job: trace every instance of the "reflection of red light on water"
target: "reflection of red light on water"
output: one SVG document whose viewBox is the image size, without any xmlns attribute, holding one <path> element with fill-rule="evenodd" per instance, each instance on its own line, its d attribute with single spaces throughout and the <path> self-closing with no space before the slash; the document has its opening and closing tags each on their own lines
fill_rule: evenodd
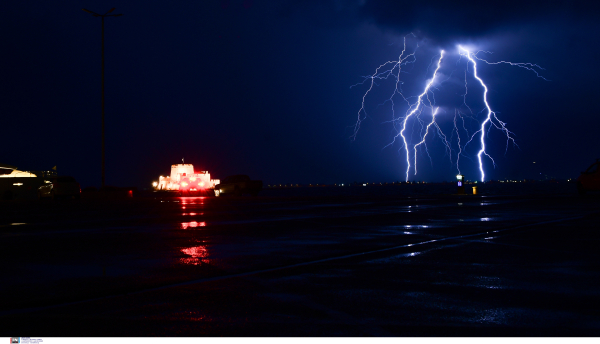
<svg viewBox="0 0 600 344">
<path fill-rule="evenodd" d="M 194 258 L 204 258 L 208 256 L 208 254 L 207 250 L 205 246 L 196 246 L 198 247 L 193 247 L 181 249 L 181 250 L 184 254 L 192 256 Z"/>
<path fill-rule="evenodd" d="M 191 222 L 187 222 L 181 223 L 181 228 L 183 229 L 187 229 L 190 227 L 194 228 L 197 227 L 204 227 L 206 226 L 206 222 L 199 222 L 193 221 Z"/>
<path fill-rule="evenodd" d="M 205 246 L 196 246 L 198 247 L 193 247 L 181 249 L 181 252 L 192 257 L 186 258 L 181 258 L 181 262 L 185 264 L 197 265 L 201 263 L 209 263 L 210 259 L 204 259 L 208 257 L 208 252 Z"/>
<path fill-rule="evenodd" d="M 182 204 L 194 204 L 198 203 L 202 204 L 205 198 L 208 198 L 203 196 L 201 197 L 178 197 Z"/>
</svg>

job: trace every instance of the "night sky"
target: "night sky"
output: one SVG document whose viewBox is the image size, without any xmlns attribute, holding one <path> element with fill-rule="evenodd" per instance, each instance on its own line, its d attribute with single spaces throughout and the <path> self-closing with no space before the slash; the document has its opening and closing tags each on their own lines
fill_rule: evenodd
<svg viewBox="0 0 600 344">
<path fill-rule="evenodd" d="M 83 186 L 100 186 L 101 141 L 101 21 L 80 9 L 85 8 L 102 14 L 114 6 L 121 17 L 106 19 L 106 176 L 108 185 L 147 187 L 161 175 L 169 174 L 171 164 L 187 162 L 219 179 L 234 174 L 246 174 L 267 184 L 306 183 L 390 182 L 405 180 L 404 148 L 398 143 L 386 147 L 397 133 L 391 124 L 391 104 L 378 105 L 390 90 L 383 80 L 367 102 L 367 114 L 354 141 L 352 135 L 367 84 L 355 86 L 385 61 L 398 59 L 405 35 L 412 45 L 418 44 L 417 59 L 403 75 L 405 96 L 416 96 L 431 76 L 431 63 L 442 48 L 449 54 L 444 69 L 448 84 L 439 84 L 433 94 L 445 112 L 439 115 L 440 127 L 449 126 L 455 114 L 449 105 L 464 92 L 456 80 L 464 80 L 465 60 L 458 62 L 457 44 L 493 52 L 479 56 L 490 61 L 532 62 L 543 67 L 544 80 L 527 70 L 506 65 L 478 65 L 478 71 L 489 87 L 489 102 L 514 135 L 518 147 L 508 146 L 500 131 L 490 131 L 490 149 L 497 167 L 486 161 L 486 179 L 564 179 L 576 177 L 600 155 L 599 142 L 600 115 L 595 106 L 599 98 L 600 18 L 598 8 L 579 2 L 464 1 L 460 2 L 434 1 L 232 1 L 60 1 L 21 1 L 4 4 L 0 30 L 2 37 L 0 88 L 1 144 L 0 163 L 13 165 L 23 170 L 47 170 L 56 165 L 59 173 L 76 177 Z M 429 156 L 423 151 L 419 157 L 419 173 L 409 180 L 452 181 L 457 172 L 438 137 L 427 141 Z M 463 159 L 462 173 L 472 181 L 479 178 L 472 147 Z M 481 94 L 482 90 L 469 76 L 469 95 Z M 406 112 L 406 106 L 398 102 L 397 115 Z"/>
</svg>

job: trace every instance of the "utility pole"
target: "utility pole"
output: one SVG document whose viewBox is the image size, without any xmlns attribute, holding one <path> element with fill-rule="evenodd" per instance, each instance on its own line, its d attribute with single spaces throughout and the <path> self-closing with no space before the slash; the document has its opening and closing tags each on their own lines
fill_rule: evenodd
<svg viewBox="0 0 600 344">
<path fill-rule="evenodd" d="M 104 18 L 110 16 L 115 17 L 122 16 L 122 14 L 108 14 L 115 10 L 115 8 L 109 9 L 109 11 L 102 15 L 86 9 L 82 9 L 82 10 L 91 14 L 95 17 L 101 17 L 102 36 L 101 43 L 101 108 L 102 114 L 101 125 L 102 129 L 101 150 L 101 159 L 102 163 L 101 168 L 101 187 L 104 188 L 105 186 L 105 80 L 104 76 L 105 72 L 104 42 Z"/>
</svg>

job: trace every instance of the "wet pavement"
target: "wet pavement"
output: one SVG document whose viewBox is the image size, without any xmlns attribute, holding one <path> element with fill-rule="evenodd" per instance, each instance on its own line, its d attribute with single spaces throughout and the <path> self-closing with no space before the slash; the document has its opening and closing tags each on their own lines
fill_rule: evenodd
<svg viewBox="0 0 600 344">
<path fill-rule="evenodd" d="M 1 272 L 0 331 L 45 336 L 506 336 L 600 336 L 600 234 L 597 223 L 600 218 L 600 196 L 577 197 L 570 189 L 557 189 L 553 192 L 539 193 L 464 195 L 388 192 L 353 194 L 302 195 L 268 192 L 257 198 L 153 197 L 114 199 L 85 198 L 80 201 L 46 202 L 21 201 L 0 203 Z"/>
</svg>

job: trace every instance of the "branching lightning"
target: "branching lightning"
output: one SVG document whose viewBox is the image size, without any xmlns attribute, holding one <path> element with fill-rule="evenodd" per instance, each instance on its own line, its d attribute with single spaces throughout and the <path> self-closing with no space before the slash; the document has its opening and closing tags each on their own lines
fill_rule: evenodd
<svg viewBox="0 0 600 344">
<path fill-rule="evenodd" d="M 491 155 L 486 151 L 489 131 L 493 128 L 500 130 L 506 137 L 506 152 L 510 143 L 516 146 L 514 135 L 492 109 L 488 101 L 488 87 L 478 73 L 477 61 L 491 65 L 506 64 L 526 69 L 535 73 L 537 77 L 549 81 L 539 74 L 538 70 L 544 70 L 539 65 L 530 63 L 515 63 L 507 61 L 491 62 L 477 56 L 480 53 L 491 53 L 483 50 L 473 52 L 462 46 L 458 46 L 457 67 L 464 56 L 467 60 L 464 76 L 464 94 L 462 94 L 462 103 L 470 115 L 462 113 L 457 107 L 454 112 L 452 134 L 449 141 L 436 119 L 441 106 L 436 104 L 435 92 L 443 92 L 445 83 L 450 80 L 454 72 L 450 73 L 446 79 L 439 80 L 440 70 L 443 66 L 445 51 L 441 49 L 435 69 L 431 77 L 425 84 L 423 91 L 416 96 L 407 97 L 403 93 L 402 86 L 405 82 L 401 80 L 402 67 L 410 63 L 415 63 L 418 46 L 411 52 L 407 54 L 407 44 L 405 36 L 402 51 L 396 61 L 388 61 L 378 67 L 372 75 L 366 76 L 362 82 L 353 86 L 369 83 L 369 87 L 363 96 L 352 138 L 356 139 L 362 122 L 367 116 L 365 100 L 373 90 L 377 80 L 384 80 L 393 77 L 394 87 L 391 94 L 384 103 L 390 102 L 392 118 L 391 122 L 398 133 L 386 147 L 394 144 L 400 136 L 406 161 L 405 181 L 408 181 L 411 168 L 414 168 L 414 175 L 417 175 L 417 164 L 419 153 L 419 148 L 424 147 L 427 155 L 431 158 L 426 140 L 430 140 L 429 132 L 435 128 L 438 136 L 446 148 L 452 165 L 461 173 L 460 163 L 461 157 L 466 157 L 470 160 L 469 155 L 465 155 L 467 146 L 478 136 L 479 147 L 476 154 L 481 182 L 485 180 L 485 175 L 483 156 L 488 157 L 495 167 L 495 162 Z M 482 99 L 483 108 L 476 114 L 472 110 L 473 105 L 468 105 L 467 97 L 468 93 L 467 71 L 476 79 L 483 90 Z M 418 142 L 412 145 L 407 133 L 409 122 L 420 127 Z M 396 95 L 400 95 L 408 107 L 403 116 L 396 118 L 396 106 L 394 99 Z M 465 124 L 465 117 L 470 120 L 478 122 L 478 129 L 470 134 Z M 421 118 L 424 108 L 431 108 L 431 119 L 428 123 Z M 459 130 L 458 120 L 462 121 L 462 129 Z M 485 115 L 482 120 L 477 119 L 481 114 Z M 466 135 L 466 139 L 461 140 L 461 134 Z M 453 154 L 457 155 L 453 165 Z M 411 150 L 414 155 L 411 160 Z M 429 69 L 433 63 L 433 58 L 430 64 Z"/>
<path fill-rule="evenodd" d="M 425 140 L 430 128 L 435 122 L 435 117 L 439 108 L 438 106 L 432 113 L 432 119 L 431 121 L 426 127 L 425 133 L 421 141 L 414 145 L 414 155 L 415 163 L 414 161 L 415 167 L 415 176 L 417 173 L 417 147 L 425 143 Z M 427 147 L 426 144 L 423 146 Z"/>
<path fill-rule="evenodd" d="M 479 167 L 481 175 L 481 181 L 485 181 L 485 173 L 483 169 L 483 165 L 481 156 L 484 154 L 491 159 L 494 164 L 493 158 L 485 152 L 485 127 L 488 122 L 491 122 L 492 116 L 493 115 L 495 116 L 488 103 L 487 98 L 488 89 L 484 82 L 479 77 L 477 74 L 477 64 L 473 58 L 471 57 L 471 53 L 463 47 L 459 46 L 459 50 L 464 51 L 465 56 L 473 63 L 473 73 L 474 77 L 478 80 L 484 89 L 483 98 L 487 111 L 486 119 L 482 122 L 481 127 L 479 131 L 481 135 L 480 137 L 481 147 L 477 155 L 479 163 Z M 476 132 L 474 135 L 478 133 Z"/>
<path fill-rule="evenodd" d="M 458 130 L 458 126 L 457 125 L 456 120 L 458 116 L 458 110 L 455 110 L 455 114 L 453 124 L 454 122 L 454 130 L 456 131 L 458 144 L 459 151 L 457 152 L 456 167 L 459 175 L 461 174 L 459 162 L 460 162 L 460 156 L 462 153 L 462 148 L 460 142 L 460 134 Z M 463 128 L 464 126 L 464 119 L 463 121 Z"/>
<path fill-rule="evenodd" d="M 536 76 L 546 81 L 551 81 L 539 74 L 538 69 L 541 70 L 545 70 L 545 69 L 536 64 L 528 63 L 517 63 L 506 61 L 490 62 L 484 59 L 477 57 L 477 54 L 481 52 L 492 54 L 492 52 L 484 51 L 479 51 L 472 54 L 471 55 L 476 59 L 484 62 L 487 64 L 494 64 L 492 65 L 501 64 L 507 64 L 512 66 L 516 66 L 533 72 L 537 75 Z"/>
<path fill-rule="evenodd" d="M 398 135 L 402 137 L 406 153 L 407 168 L 406 173 L 406 181 L 408 181 L 409 174 L 410 168 L 410 160 L 407 140 L 403 133 L 406 131 L 406 125 L 409 118 L 415 114 L 420 107 L 423 102 L 423 97 L 426 96 L 429 106 L 433 106 L 428 94 L 431 87 L 435 79 L 437 73 L 440 68 L 442 59 L 443 59 L 444 52 L 442 49 L 438 62 L 437 67 L 435 70 L 431 79 L 427 84 L 424 91 L 417 97 L 417 101 L 413 104 L 410 105 L 406 115 L 402 120 L 402 129 Z M 435 113 L 434 111 L 432 122 L 433 123 L 435 119 Z M 416 147 L 415 150 L 416 153 Z M 415 165 L 416 168 L 416 162 Z"/>
<path fill-rule="evenodd" d="M 396 79 L 395 88 L 389 98 L 392 105 L 392 116 L 394 120 L 394 104 L 393 97 L 397 94 L 402 94 L 399 89 L 401 69 L 403 65 L 414 62 L 414 52 L 406 55 L 406 36 L 404 40 L 403 50 L 399 56 L 397 61 L 388 61 L 378 67 L 373 74 L 364 78 L 363 82 L 351 86 L 351 88 L 364 83 L 370 80 L 369 88 L 363 96 L 362 99 L 362 105 L 358 112 L 358 118 L 354 128 L 353 140 L 355 139 L 363 119 L 366 118 L 367 114 L 365 108 L 365 100 L 366 98 L 373 88 L 376 79 L 386 79 L 392 76 Z M 397 70 L 396 74 L 393 73 Z M 386 66 L 389 69 L 385 69 Z"/>
</svg>

